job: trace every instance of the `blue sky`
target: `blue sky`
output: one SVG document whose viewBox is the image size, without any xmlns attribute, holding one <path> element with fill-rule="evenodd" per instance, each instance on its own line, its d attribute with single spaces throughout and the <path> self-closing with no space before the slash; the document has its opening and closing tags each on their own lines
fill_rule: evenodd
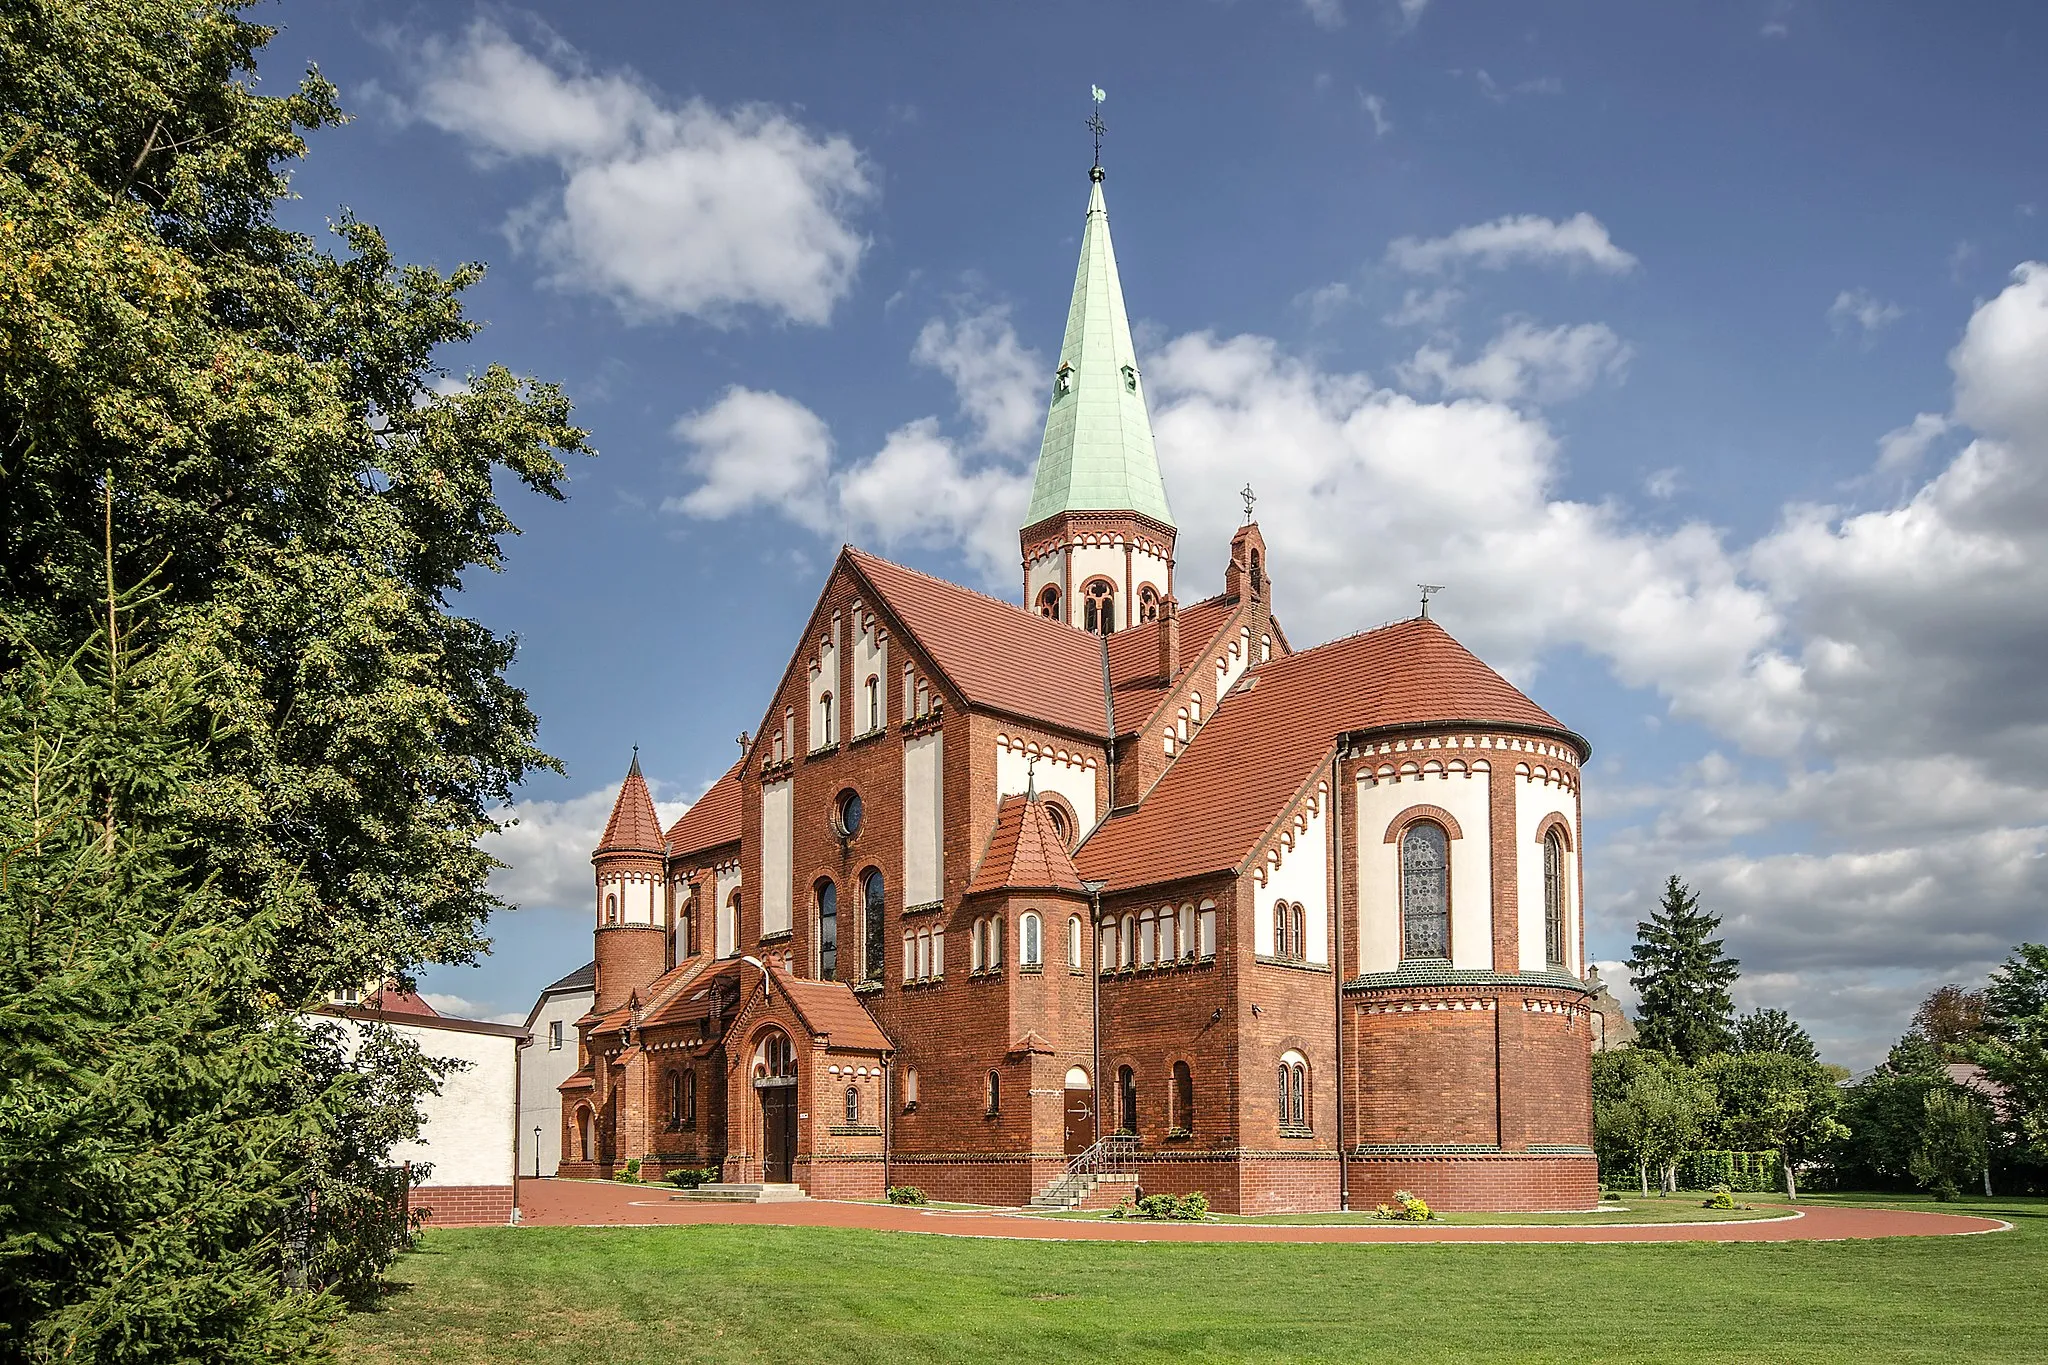
<svg viewBox="0 0 2048 1365">
<path fill-rule="evenodd" d="M 518 901 L 481 968 L 430 971 L 427 988 L 483 1013 L 522 1013 L 538 987 L 588 956 L 589 849 L 634 744 L 671 815 L 732 761 L 842 540 L 1014 597 L 1015 524 L 1066 307 L 1086 194 L 1088 86 L 1104 86 L 1109 210 L 1180 537 L 1182 597 L 1216 587 L 1237 486 L 1257 485 L 1281 614 L 1298 646 L 1409 614 L 1417 579 L 1448 584 L 1438 618 L 1594 742 L 1587 872 L 1594 955 L 1623 958 L 1655 887 L 1674 869 L 1702 890 L 1747 968 L 1742 1002 L 1791 1008 L 1841 1062 L 1872 1061 L 1933 984 L 1976 979 L 2048 912 L 2048 266 L 2048 95 L 2036 77 L 2048 12 L 2025 4 L 1483 3 L 1471 0 L 996 6 L 426 5 L 281 4 L 266 79 L 319 62 L 357 121 L 314 138 L 290 214 L 312 228 L 346 207 L 382 226 L 403 258 L 492 265 L 469 304 L 488 330 L 445 360 L 454 376 L 493 361 L 565 384 L 602 455 L 574 469 L 566 506 L 521 503 L 508 572 L 473 583 L 462 607 L 524 641 L 517 671 L 568 774 L 530 784 L 499 884 Z"/>
</svg>

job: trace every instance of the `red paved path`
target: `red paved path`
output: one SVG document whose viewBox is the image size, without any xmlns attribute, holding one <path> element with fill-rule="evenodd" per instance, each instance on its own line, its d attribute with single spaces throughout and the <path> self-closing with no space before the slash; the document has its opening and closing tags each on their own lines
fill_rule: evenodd
<svg viewBox="0 0 2048 1365">
<path fill-rule="evenodd" d="M 1181 1225 L 1036 1218 L 1021 1214 L 904 1208 L 885 1205 L 827 1201 L 756 1205 L 674 1203 L 664 1187 L 632 1187 L 588 1181 L 530 1180 L 520 1182 L 524 1223 L 537 1226 L 726 1224 L 844 1228 L 1017 1239 L 1339 1243 L 1420 1242 L 1653 1242 L 1686 1241 L 1755 1242 L 1972 1234 L 2008 1229 L 2001 1220 L 1926 1212 L 1799 1205 L 1796 1217 L 1736 1223 L 1518 1227 L 1362 1225 L 1309 1226 L 1232 1224 Z"/>
</svg>

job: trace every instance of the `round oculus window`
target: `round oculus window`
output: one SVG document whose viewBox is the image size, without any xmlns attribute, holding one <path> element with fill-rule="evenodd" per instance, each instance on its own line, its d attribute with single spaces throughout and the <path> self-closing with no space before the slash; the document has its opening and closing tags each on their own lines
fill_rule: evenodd
<svg viewBox="0 0 2048 1365">
<path fill-rule="evenodd" d="M 848 790 L 841 793 L 836 804 L 835 821 L 839 833 L 849 838 L 857 836 L 860 831 L 863 815 L 862 802 L 857 792 Z"/>
</svg>

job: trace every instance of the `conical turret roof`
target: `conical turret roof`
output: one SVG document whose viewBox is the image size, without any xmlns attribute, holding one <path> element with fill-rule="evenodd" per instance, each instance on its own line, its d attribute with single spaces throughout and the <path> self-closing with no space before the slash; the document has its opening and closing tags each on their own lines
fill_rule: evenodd
<svg viewBox="0 0 2048 1365">
<path fill-rule="evenodd" d="M 1128 510 L 1173 526 L 1159 469 L 1110 235 L 1100 168 L 1091 172 L 1091 188 L 1074 289 L 1025 526 L 1068 510 Z"/>
<path fill-rule="evenodd" d="M 641 773 L 636 751 L 596 854 L 639 852 L 661 856 L 664 848 L 664 838 L 649 790 Z"/>
</svg>

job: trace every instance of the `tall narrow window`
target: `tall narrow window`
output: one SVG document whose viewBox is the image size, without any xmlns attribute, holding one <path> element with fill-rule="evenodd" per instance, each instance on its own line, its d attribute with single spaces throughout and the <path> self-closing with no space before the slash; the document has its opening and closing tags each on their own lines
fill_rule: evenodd
<svg viewBox="0 0 2048 1365">
<path fill-rule="evenodd" d="M 682 1082 L 680 1074 L 675 1071 L 669 1071 L 666 1075 L 666 1117 L 667 1127 L 671 1130 L 679 1129 L 682 1125 Z"/>
<path fill-rule="evenodd" d="M 990 1070 L 986 1077 L 986 1113 L 992 1117 L 1000 1113 L 1000 1077 L 998 1071 Z"/>
<path fill-rule="evenodd" d="M 1289 917 L 1286 901 L 1276 901 L 1273 912 L 1273 926 L 1274 956 L 1284 960 L 1291 956 L 1289 945 Z"/>
<path fill-rule="evenodd" d="M 1295 902 L 1290 905 L 1289 913 L 1290 927 L 1290 940 L 1293 951 L 1293 955 L 1296 960 L 1307 960 L 1305 910 L 1301 903 Z"/>
<path fill-rule="evenodd" d="M 906 928 L 903 934 L 902 977 L 906 983 L 917 979 L 915 940 L 915 932 Z"/>
<path fill-rule="evenodd" d="M 858 1125 L 860 1121 L 860 1111 L 859 1092 L 856 1086 L 847 1086 L 844 1095 L 844 1123 L 849 1126 Z"/>
<path fill-rule="evenodd" d="M 1125 914 L 1121 921 L 1121 927 L 1118 963 L 1119 967 L 1129 967 L 1135 962 L 1137 949 L 1137 918 L 1131 914 Z"/>
<path fill-rule="evenodd" d="M 697 1087 L 695 1071 L 691 1070 L 683 1076 L 683 1121 L 685 1126 L 694 1128 L 696 1121 Z"/>
<path fill-rule="evenodd" d="M 836 885 L 828 879 L 819 881 L 815 888 L 818 938 L 818 979 L 828 981 L 836 980 L 838 933 L 837 926 Z"/>
<path fill-rule="evenodd" d="M 606 898 L 606 923 L 615 924 L 618 920 L 618 899 L 616 894 L 608 894 Z"/>
<path fill-rule="evenodd" d="M 1409 959 L 1447 959 L 1449 955 L 1448 839 L 1442 826 L 1431 821 L 1417 821 L 1403 834 L 1401 848 L 1403 956 Z"/>
<path fill-rule="evenodd" d="M 1561 834 L 1554 829 L 1544 838 L 1544 880 L 1543 887 L 1545 926 L 1546 963 L 1554 967 L 1563 967 L 1567 960 L 1566 931 L 1565 851 Z"/>
<path fill-rule="evenodd" d="M 886 889 L 883 875 L 878 869 L 868 868 L 861 876 L 863 911 L 863 979 L 881 982 L 885 971 L 885 945 Z"/>
<path fill-rule="evenodd" d="M 1159 598 L 1156 590 L 1149 584 L 1141 588 L 1139 596 L 1139 619 L 1143 622 L 1157 621 L 1159 613 Z"/>
<path fill-rule="evenodd" d="M 549 1030 L 549 1050 L 559 1050 L 563 1047 L 564 1031 L 564 1023 L 560 1020 L 550 1021 Z"/>
<path fill-rule="evenodd" d="M 865 728 L 870 731 L 881 728 L 883 722 L 881 692 L 880 684 L 878 676 L 870 675 L 865 682 L 865 696 L 867 711 Z"/>
<path fill-rule="evenodd" d="M 1191 1134 L 1194 1127 L 1194 1091 L 1191 1070 L 1186 1061 L 1176 1061 L 1173 1065 L 1173 1102 L 1174 1112 L 1171 1118 L 1171 1125 Z"/>
<path fill-rule="evenodd" d="M 1178 949 L 1181 957 L 1192 957 L 1196 950 L 1196 910 L 1192 902 L 1181 906 L 1179 912 L 1179 926 Z"/>
<path fill-rule="evenodd" d="M 1277 1094 L 1279 1122 L 1282 1129 L 1306 1129 L 1310 1127 L 1308 1107 L 1309 1100 L 1308 1069 L 1305 1057 L 1300 1052 L 1289 1050 L 1280 1060 L 1277 1077 Z"/>
<path fill-rule="evenodd" d="M 1133 1068 L 1127 1065 L 1118 1069 L 1119 1132 L 1134 1135 L 1137 1131 L 1137 1090 Z"/>
<path fill-rule="evenodd" d="M 1060 591 L 1057 586 L 1047 585 L 1039 594 L 1037 606 L 1040 615 L 1055 620 L 1060 619 Z"/>
<path fill-rule="evenodd" d="M 1203 958 L 1214 958 L 1217 950 L 1217 909 L 1212 903 L 1204 903 L 1198 912 L 1198 937 L 1197 954 Z"/>
<path fill-rule="evenodd" d="M 1020 917 L 1020 966 L 1035 968 L 1042 966 L 1042 920 L 1036 912 L 1028 912 Z"/>
<path fill-rule="evenodd" d="M 1137 948 L 1136 960 L 1139 966 L 1151 965 L 1154 961 L 1155 911 L 1148 909 L 1139 915 L 1137 923 Z"/>
<path fill-rule="evenodd" d="M 834 724 L 834 699 L 832 694 L 828 692 L 821 695 L 820 703 L 820 714 L 821 718 L 819 747 L 825 747 L 836 743 Z"/>
<path fill-rule="evenodd" d="M 1094 579 L 1085 586 L 1084 625 L 1087 630 L 1104 634 L 1114 633 L 1115 619 L 1114 585 L 1106 579 Z"/>
<path fill-rule="evenodd" d="M 1003 965 L 1004 957 L 1005 925 L 1002 916 L 995 916 L 989 921 L 988 946 L 988 965 L 991 970 L 999 969 Z"/>
<path fill-rule="evenodd" d="M 988 964 L 987 951 L 987 921 L 982 919 L 976 919 L 971 927 L 970 948 L 970 970 L 974 972 L 985 970 Z"/>
<path fill-rule="evenodd" d="M 914 1068 L 910 1068 L 905 1071 L 903 1096 L 904 1104 L 907 1109 L 915 1109 L 918 1104 L 918 1071 Z"/>
<path fill-rule="evenodd" d="M 1068 954 L 1070 970 L 1079 971 L 1083 966 L 1084 936 L 1082 919 L 1077 915 L 1071 916 L 1068 923 Z"/>
</svg>

